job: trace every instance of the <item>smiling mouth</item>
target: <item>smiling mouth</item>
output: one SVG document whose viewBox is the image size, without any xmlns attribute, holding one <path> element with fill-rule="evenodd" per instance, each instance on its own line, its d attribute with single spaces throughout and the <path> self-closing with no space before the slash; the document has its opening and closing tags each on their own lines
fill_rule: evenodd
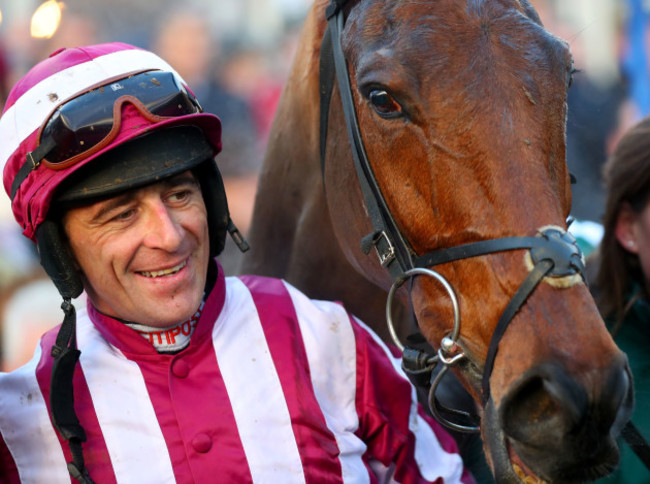
<svg viewBox="0 0 650 484">
<path fill-rule="evenodd" d="M 167 269 L 155 271 L 141 271 L 138 273 L 148 278 L 154 278 L 167 276 L 175 274 L 185 267 L 187 265 L 187 261 L 185 260 L 175 266 Z"/>
</svg>

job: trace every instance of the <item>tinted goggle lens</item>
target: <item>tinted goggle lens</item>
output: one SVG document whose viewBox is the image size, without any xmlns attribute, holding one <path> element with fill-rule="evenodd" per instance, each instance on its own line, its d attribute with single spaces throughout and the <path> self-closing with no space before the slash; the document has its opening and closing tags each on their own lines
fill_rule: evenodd
<svg viewBox="0 0 650 484">
<path fill-rule="evenodd" d="M 98 87 L 68 101 L 56 109 L 43 128 L 40 137 L 41 142 L 49 137 L 53 142 L 53 148 L 47 153 L 45 161 L 51 164 L 62 163 L 93 148 L 105 139 L 111 131 L 115 122 L 113 115 L 113 107 L 116 101 L 125 95 L 136 98 L 150 114 L 163 117 L 174 117 L 201 112 L 199 103 L 177 80 L 173 73 L 161 71 L 148 71 Z"/>
</svg>

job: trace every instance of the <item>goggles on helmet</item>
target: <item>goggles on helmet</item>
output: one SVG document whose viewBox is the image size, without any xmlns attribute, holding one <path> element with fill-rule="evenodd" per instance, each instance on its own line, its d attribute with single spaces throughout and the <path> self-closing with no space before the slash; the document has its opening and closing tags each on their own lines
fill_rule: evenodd
<svg viewBox="0 0 650 484">
<path fill-rule="evenodd" d="M 28 155 L 34 168 L 41 163 L 53 170 L 64 169 L 84 159 L 108 145 L 120 131 L 122 106 L 126 103 L 133 105 L 143 117 L 154 123 L 167 119 L 202 112 L 201 107 L 196 98 L 183 86 L 172 72 L 158 71 L 146 71 L 121 79 L 112 81 L 84 92 L 67 101 L 55 109 L 41 128 L 38 147 Z"/>
</svg>

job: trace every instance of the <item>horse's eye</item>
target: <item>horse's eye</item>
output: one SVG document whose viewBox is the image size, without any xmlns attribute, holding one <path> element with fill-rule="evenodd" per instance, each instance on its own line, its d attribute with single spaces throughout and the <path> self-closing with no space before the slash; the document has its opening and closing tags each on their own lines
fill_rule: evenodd
<svg viewBox="0 0 650 484">
<path fill-rule="evenodd" d="M 387 92 L 383 90 L 375 89 L 370 92 L 369 96 L 369 100 L 378 114 L 385 117 L 401 116 L 402 109 L 399 103 Z"/>
</svg>

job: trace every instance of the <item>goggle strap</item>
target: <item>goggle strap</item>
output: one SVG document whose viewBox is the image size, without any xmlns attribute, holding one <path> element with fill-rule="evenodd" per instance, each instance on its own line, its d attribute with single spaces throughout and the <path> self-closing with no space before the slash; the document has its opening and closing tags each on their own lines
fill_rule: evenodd
<svg viewBox="0 0 650 484">
<path fill-rule="evenodd" d="M 28 176 L 30 172 L 37 169 L 43 159 L 56 145 L 56 144 L 52 137 L 48 137 L 42 139 L 40 144 L 31 152 L 27 153 L 26 160 L 21 167 L 18 172 L 12 183 L 11 190 L 11 196 L 12 202 L 15 197 L 17 191 L 20 186 Z"/>
</svg>

